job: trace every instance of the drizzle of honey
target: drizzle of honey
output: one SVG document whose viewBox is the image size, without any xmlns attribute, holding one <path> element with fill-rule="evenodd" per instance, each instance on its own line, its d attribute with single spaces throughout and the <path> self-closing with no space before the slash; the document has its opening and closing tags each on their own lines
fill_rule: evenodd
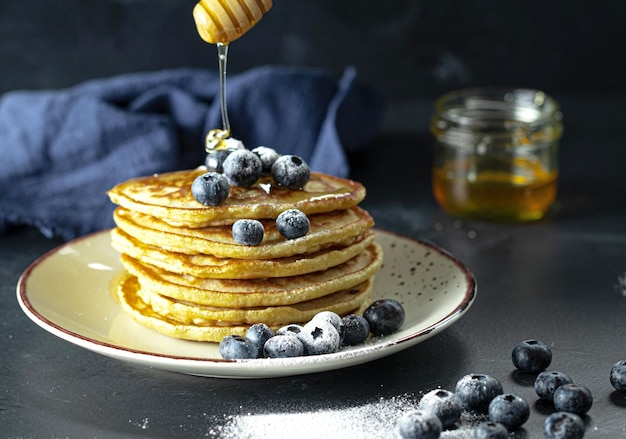
<svg viewBox="0 0 626 439">
<path fill-rule="evenodd" d="M 519 222 L 536 220 L 543 217 L 556 198 L 557 188 L 557 171 L 547 171 L 539 162 L 516 156 L 509 162 L 497 167 L 492 165 L 483 167 L 473 159 L 449 161 L 433 168 L 433 192 L 438 203 L 449 213 L 459 217 L 510 222 Z"/>
</svg>

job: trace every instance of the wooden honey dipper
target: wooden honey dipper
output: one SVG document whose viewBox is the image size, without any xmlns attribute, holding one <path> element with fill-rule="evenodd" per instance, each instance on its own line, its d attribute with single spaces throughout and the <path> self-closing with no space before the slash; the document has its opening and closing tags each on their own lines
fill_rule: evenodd
<svg viewBox="0 0 626 439">
<path fill-rule="evenodd" d="M 213 44 L 227 44 L 237 39 L 254 26 L 272 7 L 272 0 L 202 0 L 196 4 L 193 10 L 193 14 L 197 29 L 199 34 L 204 41 Z"/>
</svg>

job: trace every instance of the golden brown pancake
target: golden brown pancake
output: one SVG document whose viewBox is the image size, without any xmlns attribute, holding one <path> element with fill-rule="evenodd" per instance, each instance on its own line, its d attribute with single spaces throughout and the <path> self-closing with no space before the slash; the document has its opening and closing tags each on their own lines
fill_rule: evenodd
<svg viewBox="0 0 626 439">
<path fill-rule="evenodd" d="M 228 307 L 247 307 L 292 304 L 321 297 L 343 289 L 347 289 L 368 279 L 381 267 L 383 256 L 382 248 L 375 242 L 361 253 L 345 263 L 322 271 L 284 278 L 246 279 L 207 279 L 175 274 L 146 264 L 141 263 L 125 254 L 121 256 L 122 263 L 128 272 L 139 279 L 142 288 L 149 289 L 174 299 L 204 305 Z"/>
<path fill-rule="evenodd" d="M 305 236 L 292 240 L 284 239 L 276 229 L 275 219 L 264 220 L 265 235 L 261 244 L 257 246 L 243 245 L 235 242 L 232 236 L 232 227 L 228 225 L 199 228 L 175 227 L 154 217 L 122 208 L 115 209 L 114 219 L 118 227 L 131 236 L 144 243 L 162 248 L 168 251 L 190 254 L 207 254 L 223 258 L 260 259 L 281 258 L 306 253 L 313 253 L 337 245 L 348 245 L 361 240 L 373 225 L 373 219 L 366 211 L 358 207 L 348 209 L 317 214 L 309 216 L 310 230 Z"/>
<path fill-rule="evenodd" d="M 142 263 L 154 266 L 170 272 L 203 278 L 240 279 L 248 279 L 272 277 L 288 277 L 326 269 L 344 263 L 360 253 L 375 241 L 373 232 L 367 232 L 364 238 L 351 245 L 335 246 L 311 254 L 269 259 L 251 259 L 219 258 L 212 255 L 204 254 L 188 255 L 183 253 L 167 251 L 156 246 L 143 243 L 127 234 L 117 227 L 111 230 L 112 246 L 121 253 L 126 254 Z"/>
<path fill-rule="evenodd" d="M 234 220 L 242 218 L 253 219 L 275 218 L 283 211 L 294 207 L 308 215 L 345 209 L 355 206 L 365 198 L 366 190 L 361 184 L 350 180 L 313 172 L 308 182 L 302 190 L 292 190 L 275 186 L 271 182 L 271 177 L 263 177 L 252 187 L 231 187 L 229 196 L 222 205 L 207 207 L 196 201 L 191 193 L 191 186 L 195 178 L 207 172 L 204 168 L 180 171 L 132 179 L 118 185 L 107 192 L 112 202 L 132 211 L 156 217 L 169 224 L 194 228 L 222 224 L 232 224 Z"/>
<path fill-rule="evenodd" d="M 161 333 L 172 337 L 190 340 L 219 342 L 227 335 L 235 334 L 244 336 L 250 324 L 232 322 L 206 321 L 199 323 L 182 323 L 175 318 L 158 312 L 149 304 L 143 301 L 138 294 L 140 287 L 136 277 L 129 275 L 121 280 L 117 287 L 118 298 L 121 306 L 131 318 L 142 325 Z M 345 299 L 353 295 L 361 299 L 355 308 L 341 314 L 356 313 L 362 313 L 370 299 L 372 282 L 369 281 L 359 287 L 358 293 L 341 293 L 341 297 Z M 316 306 L 302 305 L 305 311 L 295 309 L 296 314 L 308 315 Z M 269 325 L 274 329 L 289 323 L 298 323 L 298 321 Z M 321 304 L 321 308 L 327 309 L 327 304 Z M 299 321 L 302 323 L 307 319 Z"/>
</svg>

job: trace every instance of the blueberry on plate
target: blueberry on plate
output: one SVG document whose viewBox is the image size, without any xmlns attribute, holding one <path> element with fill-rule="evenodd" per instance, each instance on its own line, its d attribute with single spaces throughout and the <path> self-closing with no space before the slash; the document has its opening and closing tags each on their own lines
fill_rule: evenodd
<svg viewBox="0 0 626 439">
<path fill-rule="evenodd" d="M 509 438 L 509 433 L 506 427 L 502 424 L 491 421 L 487 421 L 479 423 L 473 431 L 473 439 L 505 439 Z"/>
<path fill-rule="evenodd" d="M 257 358 L 259 354 L 258 349 L 254 343 L 238 335 L 228 335 L 221 340 L 219 347 L 219 351 L 222 357 L 229 360 L 244 359 L 252 359 Z"/>
<path fill-rule="evenodd" d="M 455 392 L 460 398 L 465 409 L 471 411 L 475 411 L 481 413 L 487 413 L 490 402 L 498 395 L 503 394 L 503 387 L 500 381 L 490 375 L 482 374 L 467 374 L 457 381 L 455 388 Z"/>
<path fill-rule="evenodd" d="M 263 352 L 263 348 L 266 342 L 275 335 L 273 330 L 267 325 L 263 323 L 256 323 L 249 327 L 246 333 L 245 338 L 250 341 L 256 345 L 259 351 L 260 356 Z"/>
<path fill-rule="evenodd" d="M 405 317 L 405 313 L 404 309 L 400 303 L 393 299 L 381 299 L 375 301 L 364 311 L 363 316 L 368 322 L 371 333 L 375 336 L 384 335 L 388 335 L 398 330 L 404 322 Z"/>
<path fill-rule="evenodd" d="M 547 439 L 579 439 L 583 438 L 585 431 L 585 425 L 582 419 L 577 414 L 565 412 L 557 412 L 549 415 L 544 422 L 544 437 Z"/>
<path fill-rule="evenodd" d="M 207 155 L 205 159 L 205 166 L 209 172 L 214 172 L 223 173 L 223 164 L 225 160 L 234 150 L 228 149 L 220 149 L 212 152 Z"/>
<path fill-rule="evenodd" d="M 534 390 L 540 399 L 552 402 L 555 390 L 560 386 L 564 384 L 568 384 L 573 382 L 572 378 L 568 375 L 559 371 L 543 371 L 536 377 L 534 384 Z"/>
<path fill-rule="evenodd" d="M 626 392 L 626 360 L 620 360 L 613 365 L 610 372 L 610 381 L 613 387 L 617 390 L 622 392 Z"/>
<path fill-rule="evenodd" d="M 301 332 L 297 335 L 304 346 L 304 351 L 305 355 L 317 355 L 333 353 L 339 351 L 341 344 L 339 333 L 331 323 L 324 321 L 310 321 L 303 326 Z"/>
<path fill-rule="evenodd" d="M 276 335 L 286 335 L 297 336 L 301 333 L 303 328 L 301 325 L 295 324 L 290 324 L 279 328 L 276 332 Z"/>
<path fill-rule="evenodd" d="M 512 359 L 514 366 L 522 372 L 531 373 L 536 373 L 545 370 L 550 364 L 552 360 L 552 353 L 549 347 L 544 343 L 535 339 L 530 339 L 519 343 L 512 352 Z"/>
<path fill-rule="evenodd" d="M 365 318 L 357 314 L 351 314 L 342 318 L 345 332 L 343 340 L 343 345 L 354 346 L 363 343 L 369 335 L 370 329 L 369 324 Z"/>
<path fill-rule="evenodd" d="M 301 157 L 294 155 L 282 155 L 276 160 L 272 166 L 271 173 L 275 182 L 278 186 L 290 189 L 302 189 L 306 184 L 310 177 L 310 170 L 308 165 Z"/>
<path fill-rule="evenodd" d="M 528 420 L 530 413 L 530 409 L 528 404 L 525 400 L 518 396 L 510 393 L 507 393 L 496 396 L 489 405 L 488 412 L 490 420 L 504 425 L 509 431 L 515 430 L 524 424 Z"/>
<path fill-rule="evenodd" d="M 264 356 L 268 358 L 285 358 L 296 357 L 304 355 L 304 346 L 300 339 L 291 335 L 276 335 L 268 339 L 263 348 Z"/>
<path fill-rule="evenodd" d="M 248 187 L 257 182 L 261 174 L 262 168 L 262 163 L 258 156 L 252 152 L 246 149 L 239 149 L 231 153 L 223 162 L 223 171 L 228 180 L 232 185 L 242 187 Z"/>
<path fill-rule="evenodd" d="M 226 200 L 229 194 L 230 188 L 228 181 L 223 175 L 215 172 L 208 172 L 197 177 L 193 182 L 191 188 L 191 192 L 194 198 L 200 203 L 207 206 L 215 206 L 220 204 Z"/>
<path fill-rule="evenodd" d="M 425 394 L 420 401 L 418 405 L 419 410 L 429 411 L 435 414 L 441 422 L 442 428 L 445 429 L 453 426 L 460 418 L 463 411 L 463 405 L 461 399 L 454 393 L 448 390 L 442 389 L 435 389 Z"/>
<path fill-rule="evenodd" d="M 310 221 L 306 214 L 297 209 L 289 209 L 279 214 L 276 220 L 276 228 L 283 237 L 287 239 L 296 239 L 304 236 L 308 233 L 310 226 Z"/>
<path fill-rule="evenodd" d="M 259 220 L 241 219 L 235 222 L 232 226 L 232 234 L 233 238 L 237 243 L 245 245 L 258 245 L 262 242 L 264 235 L 264 226 Z"/>
<path fill-rule="evenodd" d="M 398 426 L 400 437 L 403 439 L 435 439 L 440 437 L 442 430 L 441 420 L 432 412 L 420 410 L 411 410 L 402 414 L 398 421 Z"/>
<path fill-rule="evenodd" d="M 574 413 L 580 415 L 587 413 L 590 409 L 593 403 L 593 396 L 589 389 L 585 386 L 574 383 L 560 385 L 554 392 L 553 401 L 555 408 L 560 411 Z"/>
<path fill-rule="evenodd" d="M 321 311 L 314 316 L 310 321 L 322 321 L 327 322 L 333 325 L 337 331 L 340 337 L 340 340 L 342 343 L 345 335 L 345 328 L 342 317 L 336 313 L 331 311 Z"/>
<path fill-rule="evenodd" d="M 272 148 L 267 147 L 263 146 L 259 146 L 251 150 L 260 158 L 262 165 L 262 175 L 270 175 L 272 167 L 274 163 L 281 155 Z"/>
</svg>

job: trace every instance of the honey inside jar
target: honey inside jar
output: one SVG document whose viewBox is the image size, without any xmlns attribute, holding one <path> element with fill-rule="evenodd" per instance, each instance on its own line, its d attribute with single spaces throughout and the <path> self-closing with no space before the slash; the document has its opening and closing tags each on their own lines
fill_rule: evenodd
<svg viewBox="0 0 626 439">
<path fill-rule="evenodd" d="M 508 222 L 518 222 L 538 220 L 544 216 L 556 199 L 558 175 L 558 142 L 562 132 L 561 117 L 556 103 L 542 92 L 527 90 L 483 89 L 460 90 L 444 96 L 437 101 L 431 127 L 435 140 L 432 186 L 435 199 L 445 211 L 457 217 Z"/>
</svg>

